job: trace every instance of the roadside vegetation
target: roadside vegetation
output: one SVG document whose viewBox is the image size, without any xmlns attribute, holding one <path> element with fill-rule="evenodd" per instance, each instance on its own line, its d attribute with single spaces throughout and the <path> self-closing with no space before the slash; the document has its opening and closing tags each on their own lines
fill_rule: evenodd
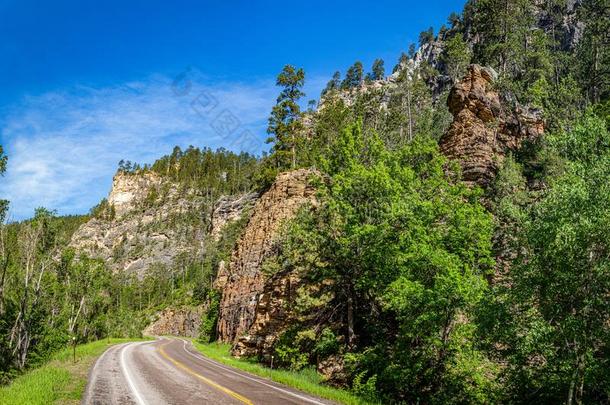
<svg viewBox="0 0 610 405">
<path fill-rule="evenodd" d="M 362 405 L 370 403 L 346 390 L 339 389 L 324 385 L 321 377 L 313 367 L 305 368 L 298 371 L 294 371 L 286 369 L 272 369 L 262 365 L 254 359 L 239 359 L 235 358 L 230 355 L 230 345 L 216 342 L 204 344 L 194 340 L 193 343 L 196 349 L 206 356 L 221 363 L 279 383 L 284 384 L 312 395 L 345 404 L 354 405 Z"/>
<path fill-rule="evenodd" d="M 29 371 L 13 380 L 9 385 L 0 387 L 0 405 L 27 405 L 68 404 L 79 404 L 86 386 L 88 373 L 95 361 L 109 346 L 135 340 L 110 338 L 76 346 L 76 362 L 73 361 L 73 351 L 71 347 L 60 351 L 47 363 L 38 368 Z"/>
</svg>

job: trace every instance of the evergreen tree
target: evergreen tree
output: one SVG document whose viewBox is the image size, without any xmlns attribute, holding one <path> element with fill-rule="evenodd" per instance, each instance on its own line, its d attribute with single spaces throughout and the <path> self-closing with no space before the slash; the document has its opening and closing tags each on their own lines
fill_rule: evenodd
<svg viewBox="0 0 610 405">
<path fill-rule="evenodd" d="M 445 66 L 445 68 L 450 77 L 455 81 L 461 78 L 470 63 L 472 55 L 467 43 L 463 40 L 462 36 L 459 34 L 454 36 L 446 42 L 441 59 Z"/>
<path fill-rule="evenodd" d="M 402 52 L 399 58 L 398 62 L 394 67 L 392 73 L 396 73 L 398 71 L 403 67 L 407 65 L 409 58 L 404 52 Z"/>
<path fill-rule="evenodd" d="M 303 69 L 297 69 L 290 65 L 286 65 L 278 76 L 276 84 L 283 89 L 277 99 L 277 103 L 272 110 L 267 131 L 272 136 L 266 141 L 273 144 L 272 150 L 277 164 L 277 168 L 281 170 L 296 167 L 297 161 L 296 155 L 300 133 L 302 129 L 301 112 L 298 101 L 305 95 L 302 90 L 304 84 L 305 76 Z"/>
<path fill-rule="evenodd" d="M 322 92 L 322 96 L 324 96 L 330 93 L 339 89 L 341 85 L 341 75 L 339 71 L 336 71 L 333 75 L 331 80 L 328 81 L 326 86 L 323 90 Z"/>
<path fill-rule="evenodd" d="M 585 27 L 583 36 L 578 46 L 578 56 L 580 75 L 580 79 L 584 86 L 588 97 L 591 102 L 596 103 L 603 100 L 607 100 L 610 96 L 610 7 L 607 0 L 584 0 L 581 10 L 581 18 L 585 23 Z"/>
<path fill-rule="evenodd" d="M 361 62 L 357 61 L 349 68 L 343 81 L 341 84 L 341 89 L 346 90 L 352 89 L 358 87 L 362 84 L 363 78 L 363 66 Z"/>
<path fill-rule="evenodd" d="M 7 159 L 6 155 L 4 155 L 4 151 L 3 150 L 2 145 L 0 145 L 0 176 L 3 176 L 6 169 Z M 0 223 L 3 222 L 8 208 L 8 201 L 0 199 Z"/>
<path fill-rule="evenodd" d="M 449 15 L 448 19 L 448 23 L 452 29 L 453 28 L 456 27 L 461 21 L 461 17 L 458 13 L 454 12 L 453 12 Z"/>
<path fill-rule="evenodd" d="M 480 38 L 475 47 L 475 59 L 480 63 L 490 65 L 498 69 L 501 75 L 508 75 L 513 78 L 519 70 L 521 57 L 528 43 L 527 37 L 530 29 L 534 24 L 533 3 L 529 0 L 470 0 L 465 7 L 465 15 L 473 29 L 474 33 Z"/>
<path fill-rule="evenodd" d="M 373 81 L 382 80 L 385 78 L 385 74 L 384 61 L 381 59 L 376 59 L 373 63 L 372 67 L 371 72 L 367 74 L 367 81 Z"/>
<path fill-rule="evenodd" d="M 434 31 L 433 27 L 430 27 L 430 28 L 426 30 L 421 32 L 419 36 L 419 46 L 421 47 L 427 44 L 432 42 L 434 39 Z"/>
<path fill-rule="evenodd" d="M 410 43 L 408 50 L 408 58 L 410 59 L 414 59 L 416 52 L 416 46 L 414 43 Z"/>
</svg>

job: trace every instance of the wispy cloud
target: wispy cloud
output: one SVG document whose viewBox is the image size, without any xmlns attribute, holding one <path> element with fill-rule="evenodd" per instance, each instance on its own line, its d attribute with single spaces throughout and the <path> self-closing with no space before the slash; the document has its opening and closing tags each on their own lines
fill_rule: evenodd
<svg viewBox="0 0 610 405">
<path fill-rule="evenodd" d="M 83 213 L 98 202 L 109 191 L 112 176 L 120 159 L 146 163 L 170 152 L 174 145 L 185 147 L 189 145 L 216 147 L 260 153 L 264 146 L 266 119 L 277 93 L 273 80 L 263 80 L 247 83 L 220 83 L 208 84 L 196 74 L 190 74 L 185 81 L 174 82 L 173 78 L 154 76 L 144 80 L 105 88 L 75 87 L 68 90 L 27 97 L 0 121 L 0 141 L 9 155 L 8 172 L 0 181 L 0 198 L 11 200 L 11 217 L 17 220 L 31 216 L 37 206 L 57 209 L 60 214 Z"/>
</svg>

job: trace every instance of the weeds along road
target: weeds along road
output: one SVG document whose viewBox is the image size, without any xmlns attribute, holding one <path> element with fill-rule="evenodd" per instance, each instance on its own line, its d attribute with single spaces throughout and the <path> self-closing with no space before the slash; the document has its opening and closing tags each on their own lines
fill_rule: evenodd
<svg viewBox="0 0 610 405">
<path fill-rule="evenodd" d="M 83 399 L 82 404 L 134 404 L 141 405 L 174 404 L 327 404 L 331 402 L 318 399 L 290 388 L 216 362 L 205 357 L 195 350 L 190 342 L 175 338 L 161 338 L 155 341 L 126 343 L 110 347 L 96 362 L 90 372 L 89 379 Z"/>
</svg>

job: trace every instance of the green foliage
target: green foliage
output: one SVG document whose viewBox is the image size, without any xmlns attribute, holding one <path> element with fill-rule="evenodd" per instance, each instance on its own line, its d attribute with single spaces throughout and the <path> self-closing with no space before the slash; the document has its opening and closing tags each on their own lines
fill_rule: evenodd
<svg viewBox="0 0 610 405">
<path fill-rule="evenodd" d="M 512 217 L 519 226 L 515 235 L 519 254 L 502 282 L 494 286 L 489 304 L 481 320 L 482 334 L 501 358 L 507 359 L 504 378 L 507 382 L 503 388 L 506 401 L 588 403 L 598 403 L 608 396 L 608 322 L 610 315 L 607 299 L 610 289 L 607 257 L 610 202 L 610 146 L 604 122 L 588 112 L 570 131 L 549 138 L 549 146 L 564 163 L 549 181 L 550 190 L 536 202 L 520 208 Z M 510 190 L 506 190 L 504 200 L 509 198 Z"/>
<path fill-rule="evenodd" d="M 341 78 L 341 75 L 339 71 L 337 71 L 333 74 L 332 78 L 327 84 L 321 95 L 323 97 L 334 91 L 337 91 L 340 87 L 341 81 L 340 76 Z"/>
<path fill-rule="evenodd" d="M 407 63 L 409 59 L 409 56 L 403 52 L 402 52 L 397 63 L 394 68 L 393 67 L 392 73 L 395 73 L 401 69 L 401 67 L 405 66 Z"/>
<path fill-rule="evenodd" d="M 446 41 L 441 60 L 445 64 L 448 74 L 454 81 L 462 78 L 462 77 L 470 63 L 472 55 L 472 53 L 468 45 L 464 40 L 461 35 L 456 35 Z"/>
<path fill-rule="evenodd" d="M 361 372 L 354 377 L 352 389 L 355 395 L 369 402 L 373 403 L 379 401 L 379 394 L 376 387 L 377 385 L 377 376 L 375 375 L 369 378 L 364 382 L 363 381 L 366 377 L 366 372 Z"/>
<path fill-rule="evenodd" d="M 610 133 L 607 128 L 606 123 L 597 116 L 592 111 L 588 111 L 583 118 L 576 123 L 570 131 L 560 131 L 559 133 L 548 136 L 547 140 L 551 148 L 561 156 L 569 161 L 579 164 L 587 164 L 605 154 L 610 149 Z"/>
<path fill-rule="evenodd" d="M 87 379 L 87 371 L 93 364 L 96 358 L 111 344 L 123 343 L 127 340 L 113 339 L 97 341 L 82 345 L 78 345 L 76 349 L 77 357 L 77 363 L 73 364 L 71 347 L 63 346 L 61 351 L 54 355 L 51 361 L 38 369 L 29 372 L 19 377 L 8 386 L 0 387 L 0 402 L 4 405 L 45 405 L 51 403 L 70 403 L 79 401 L 83 395 Z"/>
<path fill-rule="evenodd" d="M 214 341 L 216 336 L 216 328 L 218 319 L 220 299 L 220 295 L 215 291 L 210 291 L 210 296 L 205 298 L 209 298 L 207 311 L 202 318 L 199 334 L 199 340 L 203 343 L 208 343 Z"/>
<path fill-rule="evenodd" d="M 214 201 L 222 195 L 232 195 L 246 192 L 251 190 L 254 184 L 254 179 L 258 170 L 259 163 L 256 157 L 244 152 L 237 154 L 222 148 L 213 151 L 209 148 L 197 148 L 190 146 L 184 152 L 178 147 L 174 148 L 172 154 L 164 156 L 153 163 L 149 170 L 166 177 L 182 185 L 196 190 L 202 195 L 207 197 L 209 201 Z M 159 194 L 163 197 L 163 189 Z"/>
<path fill-rule="evenodd" d="M 426 31 L 422 31 L 419 36 L 419 43 L 420 47 L 432 42 L 434 39 L 434 31 L 433 27 L 429 27 Z"/>
<path fill-rule="evenodd" d="M 345 77 L 340 86 L 342 90 L 349 90 L 358 87 L 362 84 L 363 78 L 363 66 L 361 62 L 357 60 L 347 71 Z"/>
<path fill-rule="evenodd" d="M 365 354 L 354 369 L 354 376 L 365 372 L 365 381 L 376 381 L 376 389 L 397 399 L 413 401 L 424 391 L 430 400 L 443 392 L 440 388 L 449 381 L 444 371 L 455 361 L 459 371 L 465 373 L 457 355 L 466 340 L 471 342 L 472 351 L 478 354 L 470 335 L 458 331 L 467 327 L 469 314 L 476 306 L 485 291 L 484 277 L 491 269 L 491 219 L 476 201 L 478 194 L 444 175 L 445 160 L 439 155 L 434 140 L 418 138 L 400 150 L 390 152 L 375 134 L 365 138 L 357 124 L 343 131 L 333 147 L 336 153 L 327 160 L 324 170 L 332 176 L 327 187 L 320 189 L 322 203 L 316 210 L 302 214 L 290 229 L 280 262 L 299 271 L 300 276 L 314 281 L 328 280 L 318 290 L 308 293 L 316 297 L 330 296 L 332 301 L 315 312 L 317 318 L 328 319 L 329 325 L 340 318 L 348 321 L 343 332 L 346 350 L 382 351 L 386 355 L 372 359 Z M 293 344 L 291 353 L 300 363 L 298 344 Z M 299 342 L 298 331 L 293 337 L 284 343 Z M 303 317 L 304 332 L 311 318 Z M 376 312 L 375 320 L 365 315 Z M 388 341 L 390 333 L 397 338 Z"/>
<path fill-rule="evenodd" d="M 97 205 L 90 210 L 90 215 L 95 218 L 101 219 L 107 221 L 111 221 L 115 219 L 116 213 L 115 209 L 113 205 L 109 204 L 107 199 L 103 198 L 98 205 Z"/>
<path fill-rule="evenodd" d="M 310 354 L 308 350 L 313 345 L 315 337 L 311 330 L 300 331 L 292 327 L 291 329 L 283 333 L 278 341 L 274 346 L 274 352 L 277 359 L 276 365 L 286 367 L 293 371 L 297 371 L 302 369 L 309 365 L 310 359 Z"/>
<path fill-rule="evenodd" d="M 561 0 L 470 0 L 461 15 L 453 13 L 436 38 L 442 51 L 435 70 L 425 62 L 412 69 L 403 69 L 417 53 L 413 43 L 392 72 L 400 72 L 393 85 L 382 89 L 361 84 L 385 78 L 384 63 L 378 58 L 365 78 L 360 61 L 349 68 L 343 80 L 337 71 L 324 89 L 318 108 L 313 103 L 305 113 L 299 108 L 305 76 L 303 70 L 287 65 L 276 79 L 281 91 L 269 120 L 271 151 L 259 159 L 248 154 L 191 147 L 183 151 L 179 147 L 150 166 L 121 160 L 118 171 L 123 175 L 158 174 L 205 199 L 208 208 L 219 196 L 269 188 L 279 171 L 312 166 L 320 171 L 318 203 L 305 206 L 286 227 L 278 246 L 279 256 L 266 259 L 264 273 L 296 273 L 300 281 L 285 309 L 292 320 L 275 345 L 275 365 L 292 370 L 270 370 L 254 363 L 228 359 L 226 346 L 197 345 L 218 359 L 336 400 L 357 403 L 354 395 L 319 387 L 320 378 L 312 366 L 330 358 L 344 360 L 348 386 L 363 401 L 393 403 L 606 403 L 610 395 L 609 301 L 610 115 L 608 59 L 609 11 L 606 0 L 585 0 L 574 7 L 578 14 L 567 19 L 568 2 Z M 170 266 L 156 263 L 142 279 L 126 274 L 110 275 L 101 263 L 64 249 L 71 234 L 86 217 L 57 218 L 53 212 L 41 208 L 30 221 L 2 226 L 0 234 L 0 379 L 6 382 L 24 369 L 46 361 L 74 335 L 83 342 L 105 336 L 138 336 L 152 314 L 169 306 L 205 306 L 199 341 L 214 341 L 220 296 L 212 284 L 221 261 L 227 261 L 247 217 L 226 227 L 218 242 L 206 243 L 203 258 L 186 251 Z M 494 67 L 500 74 L 496 85 L 508 107 L 525 104 L 544 113 L 546 136 L 503 159 L 494 183 L 484 193 L 461 184 L 458 169 L 439 154 L 437 143 L 450 122 L 445 84 L 460 78 L 470 62 Z M 147 227 L 146 232 L 189 224 L 185 229 L 204 228 L 208 221 L 201 213 L 187 212 Z M 150 190 L 141 208 L 150 208 L 167 198 L 168 187 Z M 104 200 L 90 212 L 97 219 L 114 220 L 115 210 Z M 565 24 L 580 21 L 581 39 L 577 44 L 567 43 Z M 419 36 L 420 47 L 436 41 L 432 27 Z M 130 254 L 138 256 L 146 253 L 146 245 L 135 242 Z M 115 245 L 116 258 L 125 254 L 123 243 Z M 7 165 L 0 146 L 0 175 Z M 6 202 L 0 202 L 0 219 L 5 220 Z M 195 232 L 185 231 L 183 237 L 196 238 Z"/>
<path fill-rule="evenodd" d="M 272 151 L 278 171 L 296 167 L 297 161 L 296 151 L 301 140 L 302 121 L 300 121 L 301 113 L 298 101 L 305 95 L 302 90 L 304 84 L 305 76 L 303 69 L 297 69 L 290 65 L 286 65 L 278 76 L 276 84 L 284 89 L 277 98 L 277 103 L 273 108 L 269 121 L 267 132 L 271 135 L 267 143 L 273 143 Z"/>
<path fill-rule="evenodd" d="M 602 101 L 607 101 L 610 96 L 610 72 L 607 67 L 610 65 L 610 46 L 608 45 L 610 40 L 610 9 L 606 0 L 584 0 L 580 11 L 580 18 L 586 22 L 582 38 L 578 45 L 577 53 L 578 57 L 579 78 L 591 102 L 596 103 Z"/>
<path fill-rule="evenodd" d="M 373 81 L 382 80 L 385 78 L 385 74 L 384 61 L 381 59 L 376 59 L 373 63 L 372 68 L 370 73 L 367 73 L 366 80 L 369 82 Z"/>
<path fill-rule="evenodd" d="M 3 175 L 6 169 L 7 161 L 7 156 L 5 155 L 1 144 L 0 146 L 0 176 L 4 176 Z M 9 201 L 0 199 L 0 223 L 4 222 L 5 217 L 8 209 L 8 202 Z"/>
</svg>

